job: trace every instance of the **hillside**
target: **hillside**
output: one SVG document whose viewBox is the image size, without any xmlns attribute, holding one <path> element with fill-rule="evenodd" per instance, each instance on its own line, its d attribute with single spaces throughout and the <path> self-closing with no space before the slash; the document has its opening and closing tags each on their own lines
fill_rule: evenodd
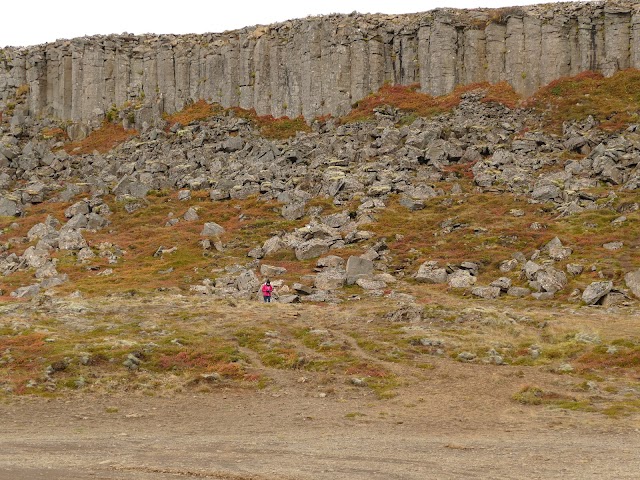
<svg viewBox="0 0 640 480">
<path fill-rule="evenodd" d="M 459 478 L 479 471 L 509 479 L 516 462 L 502 454 L 506 441 L 518 459 L 529 458 L 533 479 L 560 476 L 578 441 L 600 464 L 579 466 L 561 478 L 588 478 L 589 474 L 633 479 L 640 414 L 640 151 L 638 70 L 624 69 L 608 77 L 591 71 L 557 79 L 525 97 L 506 82 L 464 84 L 439 97 L 422 92 L 419 85 L 386 85 L 359 100 L 343 116 L 280 118 L 200 100 L 134 129 L 139 104 L 114 108 L 82 139 L 68 134 L 78 126 L 45 117 L 22 122 L 19 107 L 29 100 L 27 89 L 19 93 L 14 110 L 0 117 L 0 397 L 5 415 L 17 426 L 4 440 L 0 469 L 17 478 L 91 478 L 98 470 L 109 478 L 394 478 L 422 478 L 435 471 L 439 478 Z M 54 455 L 56 443 L 73 435 L 101 457 L 61 448 L 60 464 L 46 455 L 34 459 L 19 446 L 29 442 Z M 279 437 L 322 449 L 305 464 L 267 434 L 272 427 Z M 412 446 L 387 459 L 385 433 Z M 207 456 L 212 441 L 200 428 L 221 426 L 216 455 Z M 267 278 L 275 287 L 274 302 L 263 304 L 258 290 Z M 115 461 L 112 442 L 121 430 L 132 439 L 120 439 L 127 454 Z M 428 467 L 418 452 L 426 447 L 439 462 Z M 137 450 L 153 437 L 158 450 Z M 274 450 L 286 460 L 282 465 L 268 455 Z M 548 445 L 559 450 L 541 462 Z M 361 458 L 348 456 L 364 444 Z"/>
</svg>

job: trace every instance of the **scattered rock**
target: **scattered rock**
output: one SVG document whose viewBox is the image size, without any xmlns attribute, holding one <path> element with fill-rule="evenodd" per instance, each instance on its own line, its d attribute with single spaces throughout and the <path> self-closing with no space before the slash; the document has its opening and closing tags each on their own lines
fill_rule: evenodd
<svg viewBox="0 0 640 480">
<path fill-rule="evenodd" d="M 596 304 L 606 295 L 612 290 L 613 286 L 613 282 L 609 281 L 602 281 L 600 282 L 594 282 L 589 285 L 584 291 L 582 295 L 582 299 L 584 303 L 588 305 L 592 305 Z"/>
<path fill-rule="evenodd" d="M 420 282 L 434 284 L 442 284 L 447 283 L 448 279 L 448 275 L 445 268 L 438 267 L 438 263 L 435 261 L 425 261 L 420 267 L 414 278 Z"/>
</svg>

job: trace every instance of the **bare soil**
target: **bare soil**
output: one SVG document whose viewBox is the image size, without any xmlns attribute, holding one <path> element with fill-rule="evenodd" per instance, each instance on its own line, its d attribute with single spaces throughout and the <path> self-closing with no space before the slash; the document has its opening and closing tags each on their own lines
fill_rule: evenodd
<svg viewBox="0 0 640 480">
<path fill-rule="evenodd" d="M 52 399 L 14 397 L 0 406 L 0 421 L 4 428 L 0 441 L 0 480 L 160 479 L 189 478 L 238 479 L 454 479 L 462 478 L 531 479 L 639 478 L 640 466 L 640 415 L 611 419 L 601 414 L 521 405 L 509 399 L 519 381 L 510 367 L 459 364 L 443 358 L 427 380 L 400 389 L 396 398 L 380 400 L 366 390 L 346 385 L 327 394 L 314 381 L 295 372 L 279 371 L 278 385 L 259 391 L 224 387 L 208 393 L 184 393 L 151 397 L 138 394 L 84 395 Z M 533 377 L 547 374 L 529 372 Z M 543 382 L 544 378 L 528 379 Z"/>
</svg>

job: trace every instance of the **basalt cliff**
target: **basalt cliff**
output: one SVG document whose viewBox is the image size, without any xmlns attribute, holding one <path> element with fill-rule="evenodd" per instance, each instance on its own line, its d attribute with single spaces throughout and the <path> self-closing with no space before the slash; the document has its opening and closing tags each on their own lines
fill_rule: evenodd
<svg viewBox="0 0 640 480">
<path fill-rule="evenodd" d="M 8 47 L 0 50 L 0 111 L 11 107 L 17 91 L 28 88 L 28 99 L 15 113 L 19 119 L 47 117 L 86 125 L 102 118 L 110 108 L 138 104 L 136 124 L 150 123 L 162 113 L 171 113 L 198 99 L 255 110 L 262 115 L 314 118 L 320 115 L 343 115 L 351 105 L 385 84 L 419 84 L 421 91 L 440 96 L 459 84 L 508 81 L 518 93 L 526 95 L 557 78 L 593 69 L 608 75 L 622 69 L 640 67 L 640 4 L 626 0 L 607 1 L 562 3 L 498 9 L 461 10 L 445 9 L 406 15 L 334 15 L 294 20 L 272 25 L 248 27 L 240 30 L 199 35 L 117 35 L 86 37 L 21 48 Z"/>
</svg>

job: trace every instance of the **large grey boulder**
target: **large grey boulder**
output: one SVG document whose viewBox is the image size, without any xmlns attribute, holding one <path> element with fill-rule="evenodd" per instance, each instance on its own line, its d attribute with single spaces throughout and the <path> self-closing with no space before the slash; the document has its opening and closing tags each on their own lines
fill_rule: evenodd
<svg viewBox="0 0 640 480">
<path fill-rule="evenodd" d="M 528 288 L 520 287 L 515 287 L 511 286 L 506 292 L 508 296 L 520 298 L 521 297 L 525 297 L 531 294 L 531 292 Z"/>
<path fill-rule="evenodd" d="M 45 279 L 39 284 L 42 289 L 49 289 L 63 284 L 69 281 L 68 274 L 59 274 Z"/>
<path fill-rule="evenodd" d="M 81 214 L 88 214 L 90 211 L 89 203 L 85 199 L 75 203 L 66 209 L 64 213 L 65 217 L 70 218 L 76 215 Z"/>
<path fill-rule="evenodd" d="M 28 267 L 35 268 L 40 268 L 44 266 L 49 258 L 49 252 L 46 250 L 40 250 L 33 246 L 29 246 L 25 251 L 22 256 L 22 258 Z"/>
<path fill-rule="evenodd" d="M 495 299 L 500 296 L 501 290 L 499 287 L 487 286 L 480 286 L 472 288 L 471 293 L 475 296 L 486 299 Z"/>
<path fill-rule="evenodd" d="M 602 281 L 600 282 L 594 282 L 589 285 L 584 291 L 582 295 L 582 299 L 584 303 L 588 305 L 592 305 L 596 304 L 606 295 L 612 290 L 613 286 L 613 282 L 609 281 Z"/>
<path fill-rule="evenodd" d="M 36 296 L 40 291 L 40 285 L 38 284 L 17 288 L 14 292 L 11 292 L 10 296 L 16 298 L 28 298 Z"/>
<path fill-rule="evenodd" d="M 382 290 L 388 286 L 385 281 L 375 279 L 363 277 L 356 280 L 356 284 L 365 290 Z"/>
<path fill-rule="evenodd" d="M 295 249 L 295 255 L 298 260 L 306 260 L 322 256 L 329 251 L 330 247 L 330 243 L 324 240 L 320 239 L 313 239 L 306 242 L 299 244 Z"/>
<path fill-rule="evenodd" d="M 60 234 L 58 241 L 58 245 L 60 250 L 79 250 L 88 246 L 87 242 L 79 231 L 75 230 L 62 230 Z"/>
<path fill-rule="evenodd" d="M 305 204 L 301 202 L 294 203 L 288 204 L 282 207 L 281 215 L 287 220 L 296 220 L 302 218 L 305 214 Z"/>
<path fill-rule="evenodd" d="M 199 219 L 199 216 L 196 209 L 194 207 L 190 207 L 183 215 L 183 219 L 186 221 L 195 221 Z"/>
<path fill-rule="evenodd" d="M 452 288 L 469 288 L 476 283 L 477 279 L 469 270 L 459 269 L 448 275 L 447 284 Z"/>
<path fill-rule="evenodd" d="M 420 267 L 414 278 L 418 281 L 423 283 L 438 284 L 442 284 L 447 283 L 448 277 L 446 269 L 439 267 L 436 261 L 425 261 Z"/>
<path fill-rule="evenodd" d="M 22 205 L 16 201 L 5 197 L 0 197 L 0 216 L 6 216 L 10 217 L 19 216 L 22 214 Z"/>
<path fill-rule="evenodd" d="M 535 283 L 539 285 L 540 289 L 546 292 L 555 293 L 565 288 L 568 282 L 567 277 L 565 273 L 552 267 L 548 266 L 535 273 Z"/>
<path fill-rule="evenodd" d="M 219 236 L 225 232 L 225 229 L 221 226 L 214 222 L 208 222 L 204 224 L 204 225 L 200 235 L 203 236 Z"/>
<path fill-rule="evenodd" d="M 490 286 L 496 287 L 500 288 L 502 292 L 508 292 L 512 285 L 512 280 L 507 277 L 500 277 L 490 283 Z"/>
<path fill-rule="evenodd" d="M 318 273 L 315 277 L 314 281 L 314 285 L 317 289 L 324 290 L 336 290 L 342 288 L 345 284 L 347 280 L 347 275 L 345 271 L 334 269 L 329 269 Z"/>
<path fill-rule="evenodd" d="M 236 288 L 241 292 L 253 293 L 258 291 L 261 284 L 261 282 L 256 275 L 253 270 L 245 270 L 236 277 L 235 284 Z"/>
<path fill-rule="evenodd" d="M 273 266 L 265 264 L 260 266 L 260 274 L 268 278 L 270 277 L 274 277 L 282 275 L 286 273 L 287 269 L 283 267 Z"/>
<path fill-rule="evenodd" d="M 320 258 L 316 263 L 316 266 L 320 268 L 339 268 L 344 266 L 344 259 L 338 256 L 332 255 Z"/>
<path fill-rule="evenodd" d="M 629 272 L 624 276 L 626 285 L 637 298 L 640 298 L 640 269 L 632 272 Z"/>
<path fill-rule="evenodd" d="M 556 261 L 560 261 L 565 259 L 569 257 L 572 253 L 572 249 L 563 245 L 561 241 L 558 237 L 554 237 L 551 241 L 546 244 L 544 248 L 547 252 L 550 258 Z"/>
<path fill-rule="evenodd" d="M 334 214 L 321 217 L 321 220 L 323 224 L 328 226 L 332 228 L 340 228 L 347 224 L 350 220 L 350 215 L 346 212 L 340 212 Z"/>
<path fill-rule="evenodd" d="M 27 235 L 28 241 L 33 241 L 37 239 L 41 239 L 45 238 L 49 236 L 57 236 L 58 233 L 55 228 L 49 223 L 45 222 L 39 223 L 35 225 L 28 231 Z"/>
<path fill-rule="evenodd" d="M 265 241 L 262 247 L 263 255 L 267 256 L 277 252 L 278 251 L 287 247 L 286 243 L 282 237 L 276 235 Z"/>
<path fill-rule="evenodd" d="M 374 269 L 374 265 L 372 261 L 358 256 L 350 256 L 347 261 L 346 266 L 347 284 L 352 285 L 360 278 L 366 277 L 372 274 Z"/>
</svg>

